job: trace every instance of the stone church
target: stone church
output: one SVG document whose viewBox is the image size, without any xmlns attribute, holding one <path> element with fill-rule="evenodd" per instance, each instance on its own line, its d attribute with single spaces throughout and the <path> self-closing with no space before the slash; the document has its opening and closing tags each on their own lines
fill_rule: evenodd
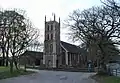
<svg viewBox="0 0 120 83">
<path fill-rule="evenodd" d="M 44 65 L 47 68 L 59 68 L 63 67 L 61 68 L 70 67 L 85 67 L 86 62 L 87 58 L 87 52 L 83 49 L 78 46 L 65 42 L 60 40 L 60 17 L 58 23 L 55 18 L 55 14 L 54 16 L 54 20 L 50 21 L 46 21 L 46 16 L 45 19 L 45 33 L 44 37 L 45 35 L 44 44 L 44 51 L 42 52 L 32 51 L 28 51 L 28 50 L 23 53 L 20 58 L 21 58 L 20 60 L 21 64 L 24 64 L 24 60 L 26 64 L 30 66 L 40 66 Z"/>
<path fill-rule="evenodd" d="M 65 66 L 67 67 L 70 66 L 68 67 L 72 66 L 76 66 L 81 65 L 83 61 L 81 60 L 86 59 L 85 56 L 82 56 L 83 50 L 83 49 L 78 46 L 68 43 L 64 42 L 60 40 L 60 17 L 58 22 L 57 22 L 54 14 L 54 20 L 50 21 L 46 21 L 46 15 L 45 18 L 45 33 L 44 46 L 43 59 L 43 63 L 48 69 L 49 67 L 54 68 L 59 67 L 64 65 Z"/>
</svg>

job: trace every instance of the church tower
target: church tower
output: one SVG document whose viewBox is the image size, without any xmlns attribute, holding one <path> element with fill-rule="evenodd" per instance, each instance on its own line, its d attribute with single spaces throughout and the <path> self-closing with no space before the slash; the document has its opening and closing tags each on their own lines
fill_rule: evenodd
<svg viewBox="0 0 120 83">
<path fill-rule="evenodd" d="M 51 21 L 50 19 L 50 21 L 46 21 L 46 15 L 45 18 L 45 32 L 44 47 L 44 51 L 43 60 L 43 64 L 45 64 L 45 66 L 49 68 L 50 67 L 55 68 L 57 64 L 57 58 L 60 53 L 60 19 L 59 17 L 59 22 L 57 22 L 55 18 L 55 13 L 54 16 L 54 20 Z"/>
</svg>

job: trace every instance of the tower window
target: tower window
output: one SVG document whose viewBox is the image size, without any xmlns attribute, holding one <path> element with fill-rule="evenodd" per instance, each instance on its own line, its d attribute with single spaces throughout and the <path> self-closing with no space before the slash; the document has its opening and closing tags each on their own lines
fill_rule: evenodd
<svg viewBox="0 0 120 83">
<path fill-rule="evenodd" d="M 45 51 L 48 52 L 49 51 L 48 46 L 48 44 L 45 44 Z"/>
<path fill-rule="evenodd" d="M 53 46 L 54 45 L 50 44 L 50 53 L 54 52 L 53 51 Z"/>
<path fill-rule="evenodd" d="M 47 40 L 49 40 L 49 34 L 47 34 Z"/>
<path fill-rule="evenodd" d="M 49 26 L 48 24 L 47 30 L 49 31 Z"/>
<path fill-rule="evenodd" d="M 53 34 L 51 34 L 51 41 L 53 38 Z"/>
<path fill-rule="evenodd" d="M 53 30 L 53 25 L 51 25 L 51 30 Z"/>
</svg>

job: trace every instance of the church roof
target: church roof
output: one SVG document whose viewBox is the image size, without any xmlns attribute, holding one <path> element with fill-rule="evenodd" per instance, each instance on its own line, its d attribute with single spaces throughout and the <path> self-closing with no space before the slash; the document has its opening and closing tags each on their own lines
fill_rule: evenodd
<svg viewBox="0 0 120 83">
<path fill-rule="evenodd" d="M 42 58 L 43 54 L 43 52 L 31 51 L 26 51 L 21 55 L 24 56 L 29 56 L 35 58 L 35 57 L 38 58 Z"/>
<path fill-rule="evenodd" d="M 74 53 L 80 53 L 84 50 L 78 46 L 68 43 L 61 41 L 61 45 L 69 52 Z"/>
</svg>

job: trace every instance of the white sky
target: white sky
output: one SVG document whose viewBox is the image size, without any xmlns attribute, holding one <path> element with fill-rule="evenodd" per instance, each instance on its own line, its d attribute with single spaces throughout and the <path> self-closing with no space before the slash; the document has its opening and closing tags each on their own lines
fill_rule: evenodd
<svg viewBox="0 0 120 83">
<path fill-rule="evenodd" d="M 40 29 L 40 32 L 42 36 L 41 37 L 40 39 L 43 43 L 44 37 L 43 39 L 44 31 L 44 18 L 45 14 L 47 16 L 47 20 L 51 20 L 49 19 L 54 17 L 52 17 L 52 13 L 55 13 L 57 17 L 56 16 L 57 21 L 59 16 L 61 18 L 61 22 L 64 22 L 65 18 L 66 19 L 70 12 L 71 12 L 76 9 L 82 9 L 80 10 L 84 9 L 89 8 L 93 6 L 101 5 L 100 0 L 0 0 L 0 7 L 7 9 L 12 8 L 17 8 L 25 10 L 27 14 L 27 18 L 28 16 L 32 22 L 35 26 L 36 27 Z M 62 24 L 61 27 L 61 40 L 64 41 L 73 43 L 67 38 L 68 36 L 66 34 L 67 30 L 62 28 Z"/>
</svg>

